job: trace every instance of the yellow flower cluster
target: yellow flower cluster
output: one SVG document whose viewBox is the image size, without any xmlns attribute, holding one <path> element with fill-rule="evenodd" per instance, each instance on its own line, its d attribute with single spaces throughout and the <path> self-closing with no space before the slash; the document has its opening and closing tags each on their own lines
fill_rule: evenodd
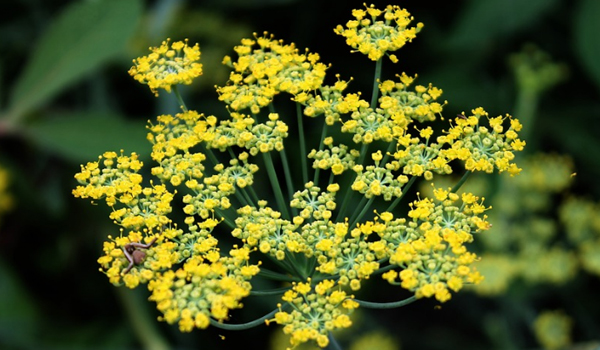
<svg viewBox="0 0 600 350">
<path fill-rule="evenodd" d="M 495 170 L 502 172 L 507 171 L 512 175 L 518 174 L 521 170 L 513 161 L 515 156 L 514 152 L 523 150 L 526 143 L 518 138 L 518 133 L 522 128 L 520 122 L 508 115 L 504 117 L 500 116 L 488 119 L 489 128 L 480 124 L 481 117 L 488 117 L 487 112 L 481 107 L 471 111 L 472 115 L 468 116 L 460 115 L 455 120 L 455 125 L 449 130 L 447 135 L 438 138 L 438 142 L 443 142 L 451 144 L 451 149 L 444 151 L 444 155 L 449 159 L 459 159 L 465 161 L 465 169 L 472 171 L 483 171 L 491 174 Z M 510 120 L 510 126 L 506 131 L 503 122 L 506 118 Z"/>
<path fill-rule="evenodd" d="M 342 94 L 348 86 L 349 81 L 340 80 L 338 75 L 338 81 L 331 86 L 323 85 L 317 89 L 312 91 L 304 91 L 297 94 L 292 99 L 304 106 L 304 115 L 311 117 L 316 117 L 324 114 L 326 124 L 331 125 L 339 121 L 342 114 L 346 114 L 357 111 L 360 107 L 365 108 L 369 106 L 368 102 L 360 98 L 360 93 L 352 93 Z"/>
<path fill-rule="evenodd" d="M 231 234 L 235 237 L 241 239 L 244 243 L 250 247 L 258 247 L 261 252 L 270 255 L 280 261 L 285 259 L 286 253 L 294 243 L 287 243 L 293 240 L 297 226 L 287 220 L 281 219 L 281 214 L 266 206 L 266 202 L 261 201 L 259 210 L 250 206 L 246 206 L 238 209 L 239 216 L 236 220 L 236 225 Z M 297 247 L 292 251 L 299 250 Z"/>
<path fill-rule="evenodd" d="M 169 270 L 160 274 L 147 285 L 152 294 L 149 299 L 156 302 L 158 310 L 163 313 L 161 319 L 170 324 L 177 323 L 181 332 L 189 332 L 195 328 L 204 329 L 209 326 L 212 318 L 220 322 L 229 319 L 230 310 L 242 307 L 241 299 L 249 295 L 251 288 L 248 280 L 259 272 L 258 266 L 247 264 L 250 253 L 247 248 L 235 248 L 230 251 L 230 256 L 222 256 L 214 247 L 200 254 L 195 254 L 184 263 L 182 268 L 175 271 Z M 203 247 L 193 247 L 197 251 L 201 251 Z"/>
<path fill-rule="evenodd" d="M 227 209 L 234 184 L 252 184 L 252 175 L 257 169 L 247 163 L 243 155 L 231 161 L 229 167 L 215 166 L 215 175 L 205 178 L 202 163 L 205 159 L 203 153 L 189 152 L 199 141 L 198 136 L 203 133 L 194 129 L 202 124 L 197 113 L 187 112 L 173 117 L 165 115 L 157 117 L 159 124 L 150 126 L 149 140 L 153 143 L 153 158 L 160 164 L 151 171 L 160 180 L 176 187 L 182 186 L 188 192 L 181 201 L 187 204 L 182 210 L 189 215 L 185 221 L 189 228 L 186 232 L 172 225 L 169 216 L 172 210 L 171 203 L 175 192 L 168 192 L 166 184 L 142 187 L 142 176 L 138 173 L 143 165 L 135 153 L 130 156 L 118 155 L 114 152 L 106 152 L 98 161 L 87 163 L 75 177 L 82 184 L 73 191 L 74 196 L 96 200 L 104 199 L 113 210 L 109 217 L 122 228 L 121 236 L 114 238 L 109 236 L 103 247 L 104 255 L 97 260 L 111 283 L 133 288 L 146 283 L 153 293 L 151 299 L 157 302 L 158 309 L 164 313 L 163 319 L 170 323 L 179 322 L 181 331 L 189 331 L 193 328 L 207 328 L 210 316 L 219 321 L 226 319 L 230 309 L 241 307 L 240 300 L 249 294 L 251 288 L 247 280 L 258 273 L 258 266 L 250 264 L 248 247 L 230 250 L 230 256 L 222 256 L 217 247 L 218 240 L 211 234 L 220 221 L 213 218 L 215 209 Z M 196 217 L 203 220 L 198 223 Z M 184 268 L 177 268 L 182 263 Z"/>
<path fill-rule="evenodd" d="M 375 165 L 369 165 L 365 167 L 359 164 L 352 168 L 357 175 L 351 187 L 355 191 L 364 194 L 365 198 L 371 198 L 374 196 L 383 196 L 384 200 L 389 201 L 394 197 L 400 198 L 403 194 L 402 187 L 409 181 L 407 176 L 402 175 L 396 176 L 393 171 L 399 169 L 399 162 L 391 162 L 383 166 L 379 163 L 382 156 L 380 152 L 372 155 L 375 160 Z"/>
<path fill-rule="evenodd" d="M 319 54 L 306 52 L 302 53 L 292 44 L 284 44 L 281 40 L 276 40 L 265 32 L 261 38 L 255 34 L 255 39 L 245 39 L 234 49 L 238 56 L 237 61 L 233 62 L 231 57 L 226 56 L 223 62 L 233 68 L 229 78 L 228 85 L 217 88 L 220 100 L 225 102 L 235 111 L 249 108 L 253 114 L 259 113 L 261 108 L 268 106 L 276 95 L 282 92 L 286 92 L 294 95 L 301 92 L 316 90 L 323 82 L 327 66 L 319 61 Z"/>
<path fill-rule="evenodd" d="M 116 152 L 106 152 L 95 162 L 89 162 L 84 166 L 81 167 L 81 172 L 75 175 L 75 179 L 81 184 L 85 184 L 85 186 L 77 186 L 73 193 L 76 197 L 85 198 L 91 198 L 94 200 L 105 198 L 107 205 L 113 206 L 118 202 L 130 202 L 138 197 L 142 192 L 141 182 L 143 177 L 137 172 L 142 168 L 143 164 L 135 153 L 130 156 L 120 155 L 119 157 Z"/>
<path fill-rule="evenodd" d="M 403 47 L 407 42 L 411 42 L 422 28 L 423 24 L 419 23 L 414 27 L 408 27 L 413 18 L 408 11 L 396 5 L 389 5 L 383 10 L 377 9 L 373 4 L 363 9 L 355 9 L 352 13 L 355 19 L 347 22 L 345 28 L 339 24 L 335 29 L 335 33 L 344 36 L 348 45 L 357 51 L 368 56 L 369 59 L 376 61 L 389 52 L 395 51 Z M 396 55 L 391 55 L 390 58 L 393 62 L 397 62 Z"/>
<path fill-rule="evenodd" d="M 466 284 L 479 282 L 482 277 L 471 265 L 479 258 L 467 248 L 475 233 L 489 228 L 483 199 L 471 194 L 458 195 L 451 190 L 436 189 L 432 198 L 422 197 L 410 204 L 407 218 L 399 217 L 394 211 L 415 181 L 452 173 L 451 161 L 462 160 L 467 171 L 518 173 L 513 154 L 525 145 L 518 138 L 519 122 L 509 117 L 488 118 L 489 128 L 479 123 L 488 114 L 480 107 L 470 116 L 457 118 L 441 136 L 434 136 L 433 123 L 447 102 L 439 102 L 442 90 L 432 85 L 414 85 L 415 78 L 402 73 L 393 80 L 382 80 L 377 68 L 371 103 L 362 98 L 362 92 L 349 92 L 350 79 L 336 78 L 332 85 L 325 85 L 326 66 L 317 54 L 302 50 L 266 34 L 242 41 L 235 49 L 237 58 L 225 57 L 224 63 L 233 69 L 225 86 L 217 87 L 220 100 L 227 104 L 227 116 L 208 116 L 182 106 L 181 113 L 159 115 L 148 127 L 154 165 L 150 171 L 157 183 L 143 180 L 137 155 L 126 156 L 107 151 L 98 161 L 86 164 L 75 177 L 81 184 L 73 192 L 76 197 L 104 200 L 113 210 L 110 217 L 121 229 L 120 235 L 104 243 L 104 254 L 98 261 L 112 283 L 132 288 L 145 283 L 164 320 L 186 332 L 211 326 L 227 328 L 230 310 L 242 307 L 242 299 L 252 294 L 281 296 L 273 313 L 248 324 L 277 323 L 283 325 L 293 347 L 312 340 L 322 347 L 328 346 L 331 331 L 351 327 L 350 312 L 361 304 L 348 292 L 360 290 L 371 277 L 380 275 L 391 284 L 413 292 L 416 298 L 433 297 L 443 303 Z M 371 6 L 352 12 L 356 19 L 335 31 L 345 37 L 349 45 L 380 63 L 383 55 L 396 50 L 413 39 L 422 26 L 408 27 L 412 17 L 396 5 L 379 10 Z M 199 45 L 167 41 L 148 56 L 137 59 L 130 73 L 154 92 L 160 87 L 169 91 L 177 84 L 187 84 L 201 73 Z M 281 94 L 296 104 L 297 120 L 276 111 L 273 102 Z M 274 291 L 252 291 L 251 279 L 264 277 L 287 283 Z M 305 131 L 321 127 L 321 137 L 306 137 Z M 298 146 L 291 144 L 291 132 L 298 132 Z M 505 130 L 503 120 L 510 119 L 510 127 Z M 314 170 L 309 178 L 309 159 Z M 175 197 L 181 201 L 172 206 Z"/>
<path fill-rule="evenodd" d="M 172 210 L 171 203 L 173 199 L 173 193 L 169 192 L 165 185 L 153 185 L 149 187 L 142 187 L 142 176 L 138 173 L 143 165 L 135 153 L 130 156 L 119 155 L 115 152 L 105 152 L 98 161 L 87 163 L 75 177 L 81 185 L 77 186 L 73 193 L 74 197 L 87 198 L 94 200 L 104 199 L 109 207 L 113 209 L 109 217 L 127 233 L 115 239 L 109 236 L 109 241 L 104 243 L 104 255 L 98 261 L 111 282 L 117 285 L 124 282 L 130 288 L 136 287 L 140 282 L 144 283 L 153 277 L 154 272 L 177 261 L 178 257 L 172 251 L 172 247 L 157 244 L 151 247 L 155 240 L 159 239 L 158 233 L 170 224 L 171 220 L 168 216 Z M 135 268 L 130 264 L 138 253 L 146 257 L 144 265 L 139 261 L 134 261 Z M 123 278 L 124 271 L 132 271 Z M 149 246 L 143 248 L 146 252 L 140 250 L 144 244 Z M 161 261 L 158 265 L 154 264 L 155 260 Z M 128 254 L 134 255 L 128 260 Z"/>
<path fill-rule="evenodd" d="M 400 75 L 396 75 L 399 81 L 389 80 L 385 80 L 378 85 L 382 96 L 379 100 L 379 107 L 386 116 L 394 122 L 394 126 L 393 133 L 395 137 L 401 137 L 404 133 L 396 131 L 403 131 L 411 120 L 422 122 L 435 120 L 435 116 L 441 113 L 443 105 L 436 101 L 442 94 L 442 90 L 429 84 L 428 86 L 416 85 L 413 92 L 407 89 L 414 83 L 416 76 L 410 77 L 405 72 Z"/>
<path fill-rule="evenodd" d="M 191 84 L 192 80 L 202 74 L 202 64 L 198 63 L 201 54 L 198 44 L 192 47 L 188 46 L 187 40 L 170 43 L 170 39 L 162 42 L 161 46 L 150 48 L 152 54 L 138 58 L 133 61 L 135 65 L 128 72 L 134 79 L 143 84 L 147 84 L 153 93 L 158 96 L 157 88 L 164 89 L 169 93 L 172 86 L 179 84 Z"/>
<path fill-rule="evenodd" d="M 402 271 L 391 270 L 383 274 L 383 278 L 389 282 L 415 292 L 416 298 L 433 296 L 443 303 L 451 298 L 450 290 L 457 292 L 467 283 L 478 283 L 482 278 L 479 272 L 470 265 L 478 259 L 474 253 L 468 251 L 465 245 L 473 240 L 473 234 L 489 229 L 490 225 L 483 214 L 487 209 L 479 198 L 469 193 L 460 196 L 445 189 L 435 189 L 435 200 L 425 198 L 414 201 L 408 214 L 412 221 L 407 225 L 404 219 L 392 221 L 390 216 L 385 224 L 394 228 L 393 232 L 383 230 L 381 250 L 390 250 L 390 263 L 403 267 Z"/>
<path fill-rule="evenodd" d="M 276 313 L 273 321 L 284 326 L 283 332 L 290 335 L 290 344 L 294 346 L 312 340 L 316 341 L 319 347 L 326 347 L 329 343 L 328 332 L 350 327 L 352 323 L 348 314 L 359 306 L 352 298 L 339 288 L 333 280 L 324 280 L 313 286 L 310 279 L 306 282 L 294 284 L 293 288 L 285 293 L 282 300 L 288 303 L 293 309 L 289 312 L 282 310 Z"/>
<path fill-rule="evenodd" d="M 347 170 L 354 167 L 355 161 L 359 156 L 359 151 L 352 149 L 348 150 L 348 146 L 341 144 L 338 146 L 333 146 L 333 137 L 328 137 L 323 141 L 324 145 L 328 147 L 328 149 L 318 150 L 313 149 L 307 156 L 308 158 L 313 159 L 313 169 L 331 170 L 334 175 L 340 175 Z"/>
</svg>

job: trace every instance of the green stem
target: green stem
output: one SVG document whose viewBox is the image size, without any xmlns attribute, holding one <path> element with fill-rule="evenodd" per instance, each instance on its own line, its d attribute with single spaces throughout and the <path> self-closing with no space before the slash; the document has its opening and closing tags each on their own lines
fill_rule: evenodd
<svg viewBox="0 0 600 350">
<path fill-rule="evenodd" d="M 124 288 L 116 288 L 117 294 L 133 329 L 144 349 L 153 350 L 168 350 L 170 347 L 166 339 L 162 337 L 161 332 L 158 328 L 153 316 L 152 317 L 146 306 L 138 296 L 136 291 L 129 290 Z"/>
<path fill-rule="evenodd" d="M 360 151 L 360 155 L 357 164 L 364 164 L 364 160 L 366 156 L 369 145 L 370 144 L 364 143 L 363 143 Z"/>
<path fill-rule="evenodd" d="M 177 85 L 173 85 L 172 88 L 172 90 L 176 97 L 180 105 L 180 108 L 185 112 L 189 111 L 188 110 L 182 97 L 180 93 Z"/>
<path fill-rule="evenodd" d="M 416 176 L 412 176 L 411 178 L 404 188 L 403 188 L 401 196 L 396 198 L 390 205 L 386 210 L 388 212 L 392 212 L 395 208 L 401 201 L 405 195 L 412 186 L 418 177 Z"/>
<path fill-rule="evenodd" d="M 253 202 L 248 195 L 246 191 L 239 187 L 237 187 L 235 192 L 234 193 L 234 194 L 239 201 L 242 206 L 247 205 L 253 206 Z M 232 159 L 236 159 L 237 158 L 232 148 L 228 147 L 227 149 Z"/>
<path fill-rule="evenodd" d="M 246 200 L 250 206 L 255 206 L 256 204 L 256 202 L 252 200 L 252 199 L 248 193 L 248 191 L 246 191 L 246 187 L 242 188 L 239 188 L 239 189 L 243 196 Z"/>
<path fill-rule="evenodd" d="M 373 84 L 373 91 L 370 106 L 373 109 L 375 109 L 377 102 L 379 92 L 379 88 L 378 86 L 381 75 L 383 58 L 380 58 L 376 63 L 374 79 Z"/>
<path fill-rule="evenodd" d="M 290 254 L 286 254 L 286 259 L 291 267 L 295 275 L 305 282 L 306 279 L 308 274 L 306 273 L 305 272 L 305 266 L 304 264 L 300 264 L 294 253 L 288 253 Z"/>
<path fill-rule="evenodd" d="M 284 173 L 286 181 L 286 185 L 288 190 L 288 197 L 290 201 L 293 197 L 294 190 L 293 187 L 293 181 L 289 164 L 285 149 L 282 149 L 280 152 L 282 163 L 284 169 Z M 297 216 L 298 214 L 297 208 L 291 208 L 292 212 L 292 215 Z"/>
<path fill-rule="evenodd" d="M 280 273 L 269 270 L 263 267 L 261 267 L 258 274 L 259 275 L 266 278 L 273 280 L 281 281 L 286 282 L 291 282 L 298 281 L 298 278 L 293 277 Z"/>
<path fill-rule="evenodd" d="M 276 171 L 274 167 L 273 161 L 270 153 L 266 152 L 267 153 L 262 153 L 264 162 L 267 169 L 267 171 L 275 196 L 279 209 L 282 214 L 284 218 L 289 219 L 290 217 L 284 197 L 281 188 Z"/>
<path fill-rule="evenodd" d="M 469 171 L 466 171 L 465 173 L 459 181 L 451 190 L 452 193 L 456 193 L 460 188 L 466 181 L 471 174 L 473 172 Z"/>
<path fill-rule="evenodd" d="M 323 150 L 324 146 L 324 140 L 326 137 L 328 129 L 328 125 L 324 120 L 323 125 L 322 132 L 319 145 L 319 151 Z M 316 168 L 315 170 L 313 182 L 316 186 L 318 183 L 320 168 Z"/>
<path fill-rule="evenodd" d="M 336 220 L 338 222 L 344 218 L 344 215 L 349 204 L 354 191 L 351 188 L 352 183 L 356 177 L 356 173 L 354 173 L 354 177 L 351 179 L 349 184 L 346 189 L 340 210 L 337 215 Z M 368 146 L 367 144 L 363 144 L 360 152 L 359 161 L 355 164 L 363 164 L 364 159 Z"/>
<path fill-rule="evenodd" d="M 210 318 L 210 324 L 215 327 L 226 330 L 235 330 L 233 331 L 241 330 L 245 330 L 256 327 L 265 323 L 265 321 L 273 317 L 276 313 L 281 310 L 278 308 L 260 318 L 246 323 L 240 324 L 226 324 Z"/>
<path fill-rule="evenodd" d="M 382 302 L 384 303 L 376 302 L 371 302 L 354 299 L 361 307 L 376 309 L 389 309 L 401 307 L 409 304 L 417 300 L 416 296 L 413 296 L 406 299 L 394 302 Z"/>
<path fill-rule="evenodd" d="M 210 161 L 213 163 L 213 167 L 214 166 L 220 163 L 218 159 L 214 153 L 211 149 L 205 147 L 205 152 Z"/>
<path fill-rule="evenodd" d="M 292 266 L 290 261 L 287 259 L 279 260 L 269 254 L 266 254 L 266 257 L 272 261 L 276 265 L 280 268 L 288 274 L 288 275 L 261 268 L 261 272 L 264 269 L 267 274 L 262 274 L 259 272 L 262 276 L 270 279 L 282 281 L 302 281 L 297 275 L 296 269 Z"/>
<path fill-rule="evenodd" d="M 269 296 L 280 295 L 284 293 L 288 290 L 292 288 L 290 287 L 281 287 L 283 288 L 271 289 L 273 290 L 256 291 L 252 291 L 250 292 L 250 296 Z"/>
<path fill-rule="evenodd" d="M 300 153 L 302 172 L 302 178 L 304 184 L 308 182 L 308 175 L 307 154 L 305 136 L 304 130 L 303 119 L 302 111 L 300 103 L 296 103 L 296 110 L 298 125 L 299 141 Z"/>
<path fill-rule="evenodd" d="M 316 269 L 315 269 L 318 262 L 316 258 L 314 256 L 309 259 L 308 264 L 309 277 L 311 277 L 312 278 L 316 271 Z"/>
<path fill-rule="evenodd" d="M 332 184 L 334 180 L 335 176 L 336 175 L 332 172 L 331 171 L 330 176 L 328 183 L 328 186 Z"/>
<path fill-rule="evenodd" d="M 344 219 L 344 215 L 348 206 L 351 200 L 351 196 L 352 196 L 354 192 L 351 188 L 351 182 L 347 187 L 344 197 L 342 201 L 342 205 L 340 209 L 336 218 L 336 222 L 339 222 Z"/>
<path fill-rule="evenodd" d="M 257 203 L 260 199 L 256 193 L 253 187 L 251 186 L 250 186 L 246 188 L 250 189 L 249 190 L 249 192 L 253 200 L 253 203 Z"/>
<path fill-rule="evenodd" d="M 248 202 L 248 198 L 246 198 L 240 190 L 241 189 L 236 189 L 234 192 L 235 197 L 237 198 L 240 203 L 240 207 L 251 204 L 251 202 Z"/>
<path fill-rule="evenodd" d="M 397 144 L 393 142 L 390 142 L 390 143 L 387 150 L 386 151 L 382 160 L 381 161 L 379 166 L 382 167 L 386 164 L 392 150 Z"/>
<path fill-rule="evenodd" d="M 333 335 L 332 332 L 330 332 L 328 333 L 329 345 L 325 348 L 328 350 L 342 350 L 342 348 Z"/>
<path fill-rule="evenodd" d="M 222 218 L 226 225 L 228 225 L 231 229 L 236 228 L 236 226 L 234 220 L 227 215 L 224 210 L 215 209 L 215 212 Z"/>
<path fill-rule="evenodd" d="M 397 267 L 397 265 L 387 265 L 387 266 L 380 268 L 374 271 L 371 275 L 371 276 L 380 274 L 388 271 L 393 269 Z M 383 259 L 386 260 L 388 259 Z"/>
<path fill-rule="evenodd" d="M 358 215 L 354 214 L 353 217 L 350 222 L 351 222 L 349 228 L 353 228 L 357 223 L 366 213 L 369 209 L 375 198 L 375 196 L 371 196 L 373 197 L 369 198 L 367 203 L 365 204 L 363 202 L 367 200 L 366 197 L 363 197 L 360 202 L 357 208 L 360 208 L 362 205 L 362 209 Z"/>
</svg>

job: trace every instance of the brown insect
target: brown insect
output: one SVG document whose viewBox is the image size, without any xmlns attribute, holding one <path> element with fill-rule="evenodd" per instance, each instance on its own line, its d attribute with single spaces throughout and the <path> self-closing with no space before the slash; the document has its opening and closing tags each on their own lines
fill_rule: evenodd
<svg viewBox="0 0 600 350">
<path fill-rule="evenodd" d="M 128 267 L 123 271 L 123 275 L 128 273 L 132 269 L 134 265 L 138 265 L 142 263 L 147 253 L 139 249 L 149 249 L 155 242 L 157 238 L 155 236 L 149 243 L 145 244 L 137 242 L 128 243 L 122 248 L 125 255 L 129 263 Z"/>
</svg>

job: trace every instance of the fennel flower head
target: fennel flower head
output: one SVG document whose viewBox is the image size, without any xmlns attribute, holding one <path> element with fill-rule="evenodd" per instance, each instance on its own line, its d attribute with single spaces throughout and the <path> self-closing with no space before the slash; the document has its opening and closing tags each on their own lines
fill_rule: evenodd
<svg viewBox="0 0 600 350">
<path fill-rule="evenodd" d="M 352 91 L 350 78 L 328 74 L 332 66 L 322 62 L 319 55 L 264 33 L 243 39 L 222 62 L 231 69 L 228 82 L 216 88 L 219 100 L 228 106 L 224 115 L 208 115 L 181 105 L 179 112 L 160 115 L 147 126 L 152 163 L 148 169 L 137 154 L 106 152 L 98 160 L 82 165 L 74 196 L 105 202 L 112 210 L 110 218 L 120 229 L 105 241 L 99 263 L 112 284 L 131 288 L 146 285 L 165 322 L 176 324 L 183 333 L 212 326 L 227 329 L 243 329 L 266 324 L 281 324 L 293 347 L 310 341 L 323 348 L 331 344 L 334 331 L 351 327 L 353 311 L 359 307 L 396 308 L 425 297 L 445 303 L 465 285 L 477 283 L 484 277 L 471 265 L 480 258 L 468 248 L 478 233 L 490 228 L 483 197 L 458 190 L 471 172 L 518 174 L 514 153 L 522 150 L 525 143 L 518 138 L 520 123 L 509 115 L 491 118 L 481 106 L 450 120 L 447 129 L 439 129 L 436 125 L 447 102 L 440 99 L 443 91 L 431 84 L 417 84 L 416 77 L 403 73 L 382 79 L 381 59 L 415 39 L 423 25 L 410 26 L 412 18 L 406 10 L 391 5 L 382 10 L 369 6 L 352 12 L 354 19 L 334 31 L 345 38 L 352 50 L 375 62 L 373 92 Z M 147 56 L 136 59 L 129 73 L 156 94 L 161 88 L 183 100 L 175 85 L 188 84 L 202 73 L 199 45 L 166 41 Z M 253 302 L 248 296 L 265 296 L 272 302 L 272 310 L 253 321 L 232 325 L 231 311 Z M 397 292 L 399 301 L 386 303 L 356 299 L 355 294 L 375 279 Z M 432 182 L 434 196 L 407 196 L 416 181 Z M 456 186 L 440 187 L 433 183 L 437 177 L 453 177 Z M 275 107 L 287 103 L 294 108 L 280 110 Z"/>
</svg>

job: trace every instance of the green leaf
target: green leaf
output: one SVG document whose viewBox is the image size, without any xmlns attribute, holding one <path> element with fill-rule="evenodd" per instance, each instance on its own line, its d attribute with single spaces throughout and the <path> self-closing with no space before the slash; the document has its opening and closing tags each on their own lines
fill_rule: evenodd
<svg viewBox="0 0 600 350">
<path fill-rule="evenodd" d="M 558 0 L 530 0 L 526 1 L 518 0 L 471 0 L 463 12 L 461 17 L 456 21 L 457 26 L 450 37 L 448 44 L 450 46 L 458 46 L 466 48 L 489 44 L 495 39 L 501 36 L 509 35 L 530 26 L 542 17 L 542 15 L 552 9 L 558 2 Z"/>
<path fill-rule="evenodd" d="M 34 301 L 26 291 L 14 273 L 4 261 L 0 259 L 0 297 L 0 342 L 5 346 L 12 346 L 21 348 L 33 348 L 36 341 L 35 335 L 38 331 L 40 318 L 36 311 Z"/>
<path fill-rule="evenodd" d="M 15 85 L 9 104 L 9 114 L 14 118 L 19 118 L 24 114 L 42 105 L 66 87 L 100 66 L 123 51 L 127 42 L 132 34 L 142 13 L 141 0 L 105 0 L 101 1 L 78 1 L 67 8 L 50 26 L 40 40 L 27 66 Z"/>
<path fill-rule="evenodd" d="M 55 153 L 62 157 L 75 162 L 95 161 L 98 156 L 107 151 L 118 151 L 122 149 L 127 155 L 136 151 L 142 158 L 150 156 L 151 146 L 146 138 L 147 131 L 143 122 L 126 120 L 121 116 L 103 112 L 74 112 L 69 114 L 63 114 L 59 117 L 48 116 L 42 120 L 37 121 L 24 127 L 25 134 L 29 137 L 30 141 L 45 149 Z"/>
<path fill-rule="evenodd" d="M 600 21 L 597 20 L 600 16 L 600 1 L 594 0 L 581 0 L 579 5 L 574 22 L 575 26 L 574 30 L 575 36 L 575 50 L 583 66 L 597 85 L 600 89 L 600 41 L 597 39 L 600 32 Z"/>
</svg>

